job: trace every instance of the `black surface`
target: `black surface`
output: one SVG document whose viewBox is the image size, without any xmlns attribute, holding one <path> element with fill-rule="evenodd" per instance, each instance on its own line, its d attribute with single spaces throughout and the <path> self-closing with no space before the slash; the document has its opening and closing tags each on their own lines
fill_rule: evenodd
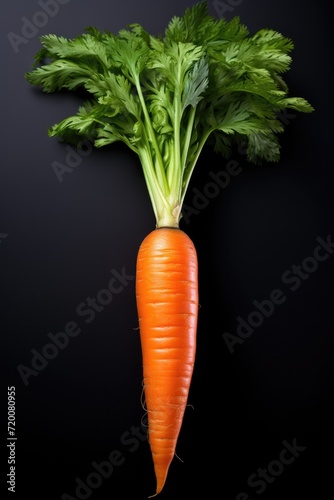
<svg viewBox="0 0 334 500">
<path fill-rule="evenodd" d="M 133 280 L 96 315 L 78 316 L 78 306 L 107 286 L 113 269 L 134 276 L 137 250 L 143 238 L 155 225 L 141 170 L 136 157 L 122 145 L 88 153 L 72 171 L 63 175 L 63 182 L 58 181 L 51 163 L 79 162 L 67 156 L 66 146 L 48 138 L 46 128 L 76 110 L 80 99 L 72 95 L 45 95 L 28 85 L 23 78 L 40 46 L 38 36 L 46 32 L 73 37 L 89 25 L 115 32 L 132 22 L 139 22 L 155 35 L 163 31 L 170 18 L 193 4 L 188 1 L 69 1 L 23 42 L 14 47 L 8 38 L 9 31 L 21 36 L 25 17 L 43 24 L 38 1 L 12 0 L 1 5 L 2 99 L 0 213 L 1 313 L 1 464 L 1 498 L 64 500 L 71 498 L 112 499 L 143 499 L 154 492 L 154 476 L 148 445 L 139 428 L 143 412 L 141 405 L 141 360 Z M 206 148 L 197 166 L 185 204 L 193 210 L 181 226 L 192 238 L 198 250 L 201 307 L 199 317 L 197 358 L 189 402 L 195 407 L 187 410 L 177 452 L 184 462 L 174 459 L 162 499 L 191 498 L 200 490 L 206 498 L 287 500 L 307 497 L 322 498 L 332 491 L 333 407 L 333 284 L 334 252 L 323 261 L 310 260 L 321 241 L 334 236 L 331 116 L 333 112 L 330 72 L 332 61 L 329 1 L 230 1 L 210 3 L 211 14 L 239 15 L 252 32 L 268 26 L 294 39 L 293 65 L 286 77 L 292 95 L 302 95 L 317 109 L 312 115 L 283 115 L 287 130 L 282 136 L 282 156 L 279 164 L 251 167 L 242 154 L 233 153 L 235 172 L 226 188 L 212 187 L 212 172 L 219 176 L 231 165 Z M 69 322 L 76 322 L 81 332 L 24 383 L 17 366 L 31 367 L 32 349 L 41 352 L 50 341 L 48 334 L 62 332 Z M 8 457 L 6 419 L 7 386 L 16 386 L 16 497 L 7 491 Z M 230 351 L 223 336 L 226 332 L 236 336 L 238 324 L 256 310 L 255 301 L 261 302 L 270 298 L 283 302 L 269 307 L 268 317 L 250 316 L 261 323 Z M 106 478 L 92 492 L 76 489 L 76 478 L 98 480 L 93 464 L 112 459 L 123 463 L 105 471 Z M 309 270 L 298 281 L 292 278 L 296 266 L 303 265 Z M 269 480 L 249 476 L 269 467 Z M 283 451 L 287 444 L 299 446 L 294 455 Z M 326 249 L 315 254 L 325 259 Z M 280 458 L 287 463 L 272 462 Z"/>
</svg>

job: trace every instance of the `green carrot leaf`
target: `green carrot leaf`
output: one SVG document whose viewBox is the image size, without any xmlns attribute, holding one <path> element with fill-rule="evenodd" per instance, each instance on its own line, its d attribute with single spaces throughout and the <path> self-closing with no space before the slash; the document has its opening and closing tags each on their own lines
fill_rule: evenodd
<svg viewBox="0 0 334 500">
<path fill-rule="evenodd" d="M 180 219 L 182 206 L 192 173 L 204 146 L 211 143 L 216 151 L 228 158 L 236 147 L 242 142 L 249 161 L 255 163 L 278 161 L 280 156 L 279 134 L 285 129 L 279 116 L 286 108 L 308 113 L 314 110 L 306 99 L 289 95 L 289 89 L 283 77 L 292 63 L 293 41 L 272 29 L 262 29 L 251 35 L 237 16 L 228 21 L 209 15 L 207 1 L 201 1 L 187 9 L 182 16 L 173 16 L 162 35 L 154 36 L 138 23 L 133 23 L 115 34 L 92 27 L 86 28 L 83 34 L 71 39 L 51 34 L 41 36 L 41 50 L 36 54 L 32 70 L 26 73 L 26 80 L 46 92 L 83 89 L 90 99 L 79 108 L 76 115 L 65 118 L 50 128 L 49 133 L 71 143 L 87 138 L 99 148 L 121 140 L 139 157 L 158 226 L 165 225 L 177 226 Z"/>
</svg>

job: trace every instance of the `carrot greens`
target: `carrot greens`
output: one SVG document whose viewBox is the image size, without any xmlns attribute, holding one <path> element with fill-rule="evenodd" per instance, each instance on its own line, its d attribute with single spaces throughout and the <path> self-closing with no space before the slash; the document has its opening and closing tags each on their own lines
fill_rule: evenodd
<svg viewBox="0 0 334 500">
<path fill-rule="evenodd" d="M 82 35 L 70 39 L 50 34 L 41 37 L 42 48 L 35 58 L 35 67 L 25 75 L 29 83 L 42 87 L 45 92 L 54 92 L 62 89 L 75 90 L 81 88 L 87 92 L 87 101 L 82 104 L 76 115 L 68 117 L 49 129 L 49 135 L 60 137 L 67 142 L 74 142 L 89 138 L 97 148 L 121 141 L 137 154 L 142 166 L 158 227 L 166 226 L 178 227 L 184 198 L 192 173 L 202 149 L 209 139 L 213 142 L 214 149 L 225 157 L 229 156 L 234 145 L 242 142 L 246 146 L 248 161 L 278 161 L 280 153 L 278 135 L 284 128 L 278 117 L 282 110 L 289 108 L 302 112 L 312 112 L 312 106 L 302 97 L 290 97 L 282 74 L 288 70 L 291 62 L 292 41 L 274 30 L 263 29 L 251 36 L 237 16 L 231 20 L 217 19 L 209 15 L 206 2 L 202 1 L 187 9 L 183 16 L 172 18 L 163 35 L 153 36 L 138 24 L 132 24 L 115 34 L 88 27 Z"/>
</svg>

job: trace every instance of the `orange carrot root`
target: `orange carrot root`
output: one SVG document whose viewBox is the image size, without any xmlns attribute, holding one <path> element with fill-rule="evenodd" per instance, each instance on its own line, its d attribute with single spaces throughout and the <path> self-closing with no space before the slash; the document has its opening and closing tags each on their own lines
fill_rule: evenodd
<svg viewBox="0 0 334 500">
<path fill-rule="evenodd" d="M 198 275 L 196 250 L 191 240 L 182 230 L 173 228 L 159 228 L 151 232 L 145 239 L 140 247 L 137 260 L 136 285 L 136 294 L 142 350 L 145 399 L 148 416 L 149 445 L 151 449 L 157 483 L 156 494 L 160 493 L 165 483 L 169 467 L 173 458 L 187 402 L 195 358 L 198 309 Z"/>
</svg>

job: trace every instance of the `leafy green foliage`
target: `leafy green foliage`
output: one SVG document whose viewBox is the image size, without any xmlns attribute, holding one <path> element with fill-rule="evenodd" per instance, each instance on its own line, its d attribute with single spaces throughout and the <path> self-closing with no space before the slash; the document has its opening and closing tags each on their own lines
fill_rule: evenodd
<svg viewBox="0 0 334 500">
<path fill-rule="evenodd" d="M 251 162 L 278 161 L 280 152 L 278 135 L 284 128 L 277 116 L 287 107 L 304 113 L 312 111 L 311 105 L 304 98 L 288 96 L 288 88 L 281 75 L 290 68 L 293 45 L 291 40 L 270 29 L 262 29 L 252 36 L 237 16 L 231 20 L 216 19 L 208 14 L 206 1 L 202 1 L 185 11 L 184 16 L 172 18 L 162 36 L 154 37 L 138 24 L 133 24 L 116 35 L 90 27 L 81 35 L 71 40 L 54 35 L 46 35 L 41 38 L 42 48 L 35 58 L 35 67 L 25 76 L 30 83 L 41 87 L 46 92 L 82 89 L 91 97 L 75 114 L 50 128 L 49 134 L 71 142 L 89 138 L 98 148 L 121 140 L 139 155 L 158 224 L 167 223 L 173 216 L 178 223 L 181 208 L 190 177 L 202 148 L 209 138 L 213 141 L 215 150 L 228 157 L 234 144 L 241 142 L 246 145 L 248 158 Z"/>
</svg>

